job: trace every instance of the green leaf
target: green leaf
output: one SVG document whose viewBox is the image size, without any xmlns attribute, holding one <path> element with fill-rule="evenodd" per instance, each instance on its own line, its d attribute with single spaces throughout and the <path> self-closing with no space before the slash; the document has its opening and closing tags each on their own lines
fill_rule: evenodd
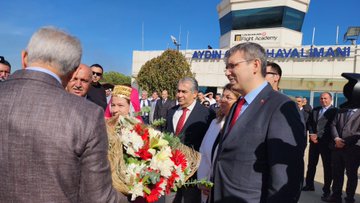
<svg viewBox="0 0 360 203">
<path fill-rule="evenodd" d="M 146 194 L 150 194 L 151 192 L 151 191 L 148 187 L 144 186 L 143 185 L 143 189 Z"/>
</svg>

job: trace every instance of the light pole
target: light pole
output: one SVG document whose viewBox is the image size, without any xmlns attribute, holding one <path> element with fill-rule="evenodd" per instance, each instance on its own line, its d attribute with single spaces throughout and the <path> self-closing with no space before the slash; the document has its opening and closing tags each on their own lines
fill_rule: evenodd
<svg viewBox="0 0 360 203">
<path fill-rule="evenodd" d="M 354 56 L 354 68 L 353 73 L 356 73 L 357 65 L 357 51 L 358 47 L 357 44 L 357 40 L 360 34 L 360 27 L 349 27 L 347 31 L 344 36 L 344 41 L 351 41 L 351 44 L 354 45 L 355 45 Z"/>
</svg>

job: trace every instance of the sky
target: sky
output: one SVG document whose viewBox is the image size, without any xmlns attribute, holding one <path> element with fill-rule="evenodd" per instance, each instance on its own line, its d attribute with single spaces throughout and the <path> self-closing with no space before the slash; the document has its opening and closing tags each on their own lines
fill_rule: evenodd
<svg viewBox="0 0 360 203">
<path fill-rule="evenodd" d="M 115 71 L 131 76 L 132 58 L 133 50 L 162 50 L 175 47 L 172 42 L 170 36 L 175 36 L 181 45 L 180 49 L 185 49 L 188 35 L 188 49 L 206 49 L 209 44 L 215 49 L 219 47 L 220 29 L 216 6 L 219 4 L 220 0 L 100 0 L 63 0 L 59 1 L 39 0 L 0 0 L 0 55 L 5 57 L 12 65 L 12 72 L 21 68 L 21 52 L 26 46 L 32 34 L 42 26 L 54 26 L 66 31 L 80 39 L 83 49 L 82 63 L 89 65 L 96 63 L 101 64 L 106 71 Z M 331 45 L 335 44 L 337 25 L 340 29 L 339 44 L 350 44 L 342 42 L 343 36 L 349 26 L 360 26 L 360 0 L 344 0 L 340 1 L 334 0 L 311 0 L 310 5 L 303 24 L 303 45 L 311 45 L 313 28 L 316 28 L 314 45 Z"/>
</svg>

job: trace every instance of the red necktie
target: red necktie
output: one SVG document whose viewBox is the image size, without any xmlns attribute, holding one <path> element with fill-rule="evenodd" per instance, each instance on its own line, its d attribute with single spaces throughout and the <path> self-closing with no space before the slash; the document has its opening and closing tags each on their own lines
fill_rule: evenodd
<svg viewBox="0 0 360 203">
<path fill-rule="evenodd" d="M 178 123 L 177 123 L 175 135 L 179 135 L 179 134 L 181 131 L 184 125 L 186 116 L 186 112 L 189 110 L 186 108 L 181 109 L 183 110 L 183 112 L 180 118 L 179 119 Z"/>
<path fill-rule="evenodd" d="M 236 108 L 231 121 L 228 132 L 229 132 L 236 122 L 237 118 L 238 118 L 242 108 L 245 102 L 245 99 L 243 98 L 241 98 L 237 104 Z"/>
</svg>

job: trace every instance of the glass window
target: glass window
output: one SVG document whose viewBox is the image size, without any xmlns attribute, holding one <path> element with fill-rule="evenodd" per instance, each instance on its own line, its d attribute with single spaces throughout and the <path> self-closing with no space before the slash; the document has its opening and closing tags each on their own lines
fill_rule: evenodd
<svg viewBox="0 0 360 203">
<path fill-rule="evenodd" d="M 301 31 L 302 26 L 304 17 L 305 17 L 305 13 L 299 11 L 289 7 L 285 7 L 284 18 L 282 25 L 282 26 L 293 30 L 300 31 Z"/>
<path fill-rule="evenodd" d="M 336 93 L 335 96 L 335 106 L 339 108 L 341 107 L 339 106 L 347 101 L 347 100 L 344 95 L 343 93 Z"/>
<path fill-rule="evenodd" d="M 224 16 L 220 20 L 220 25 L 221 35 L 225 34 L 230 31 L 233 30 L 251 29 L 258 28 L 284 27 L 298 31 L 301 31 L 302 24 L 304 19 L 305 13 L 289 7 L 280 6 L 280 7 L 259 8 L 253 9 L 242 10 L 232 11 Z"/>
</svg>

